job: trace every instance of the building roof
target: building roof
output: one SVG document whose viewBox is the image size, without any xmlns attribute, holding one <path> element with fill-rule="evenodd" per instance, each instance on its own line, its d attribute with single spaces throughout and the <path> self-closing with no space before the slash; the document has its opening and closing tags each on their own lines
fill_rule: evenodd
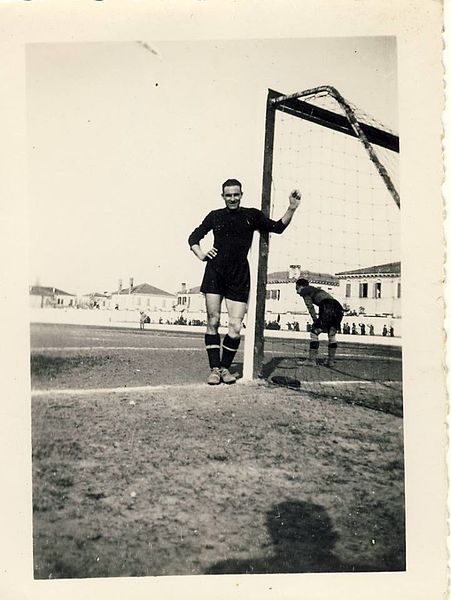
<svg viewBox="0 0 451 600">
<path fill-rule="evenodd" d="M 107 298 L 107 299 L 111 298 L 111 295 L 107 293 L 96 292 L 93 292 L 89 293 L 83 294 L 83 297 L 88 297 Z"/>
<path fill-rule="evenodd" d="M 74 296 L 74 294 L 71 294 L 59 289 L 54 287 L 38 286 L 30 286 L 30 295 L 48 296 L 52 296 L 56 295 L 63 296 Z"/>
<path fill-rule="evenodd" d="M 191 288 L 190 288 L 184 293 L 191 294 L 199 294 L 200 292 L 200 286 L 196 286 Z"/>
<path fill-rule="evenodd" d="M 287 270 L 268 273 L 267 277 L 267 283 L 291 283 L 302 277 L 306 279 L 311 283 L 327 285 L 338 285 L 338 278 L 331 274 L 327 273 L 311 272 L 307 270 L 301 270 L 296 277 L 290 277 L 288 270 Z"/>
<path fill-rule="evenodd" d="M 363 268 L 337 273 L 337 277 L 344 277 L 352 275 L 400 275 L 401 271 L 401 265 L 400 260 L 396 262 L 387 263 L 379 265 Z"/>
<path fill-rule="evenodd" d="M 183 287 L 179 290 L 177 292 L 178 295 L 189 294 L 199 294 L 200 292 L 200 286 L 196 286 L 191 288 L 187 288 L 186 286 L 184 287 Z"/>
<path fill-rule="evenodd" d="M 125 288 L 120 291 L 113 292 L 113 294 L 128 295 L 130 291 L 130 294 L 135 295 L 166 296 L 169 297 L 175 297 L 175 295 L 155 287 L 147 283 L 143 283 L 136 286 L 132 286 L 131 288 Z"/>
</svg>

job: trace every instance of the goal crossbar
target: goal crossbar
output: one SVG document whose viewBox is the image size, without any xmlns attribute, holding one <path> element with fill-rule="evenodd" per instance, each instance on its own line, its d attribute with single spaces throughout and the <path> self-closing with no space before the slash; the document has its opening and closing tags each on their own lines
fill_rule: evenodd
<svg viewBox="0 0 451 600">
<path fill-rule="evenodd" d="M 338 92 L 332 86 L 322 86 L 307 91 L 285 96 L 275 91 L 270 89 L 268 93 L 270 104 L 274 109 L 278 109 L 290 114 L 354 137 L 358 137 L 358 135 L 352 127 L 348 117 L 309 103 L 300 98 L 323 92 L 328 92 L 338 101 L 340 99 L 344 100 Z M 369 142 L 392 151 L 399 153 L 399 137 L 391 133 L 370 125 L 361 121 L 357 121 L 360 127 Z"/>
</svg>

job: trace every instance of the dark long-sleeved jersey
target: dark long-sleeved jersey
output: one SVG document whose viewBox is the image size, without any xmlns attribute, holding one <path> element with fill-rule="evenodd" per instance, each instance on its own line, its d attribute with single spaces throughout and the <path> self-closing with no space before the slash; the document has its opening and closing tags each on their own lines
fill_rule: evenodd
<svg viewBox="0 0 451 600">
<path fill-rule="evenodd" d="M 327 292 L 321 288 L 309 285 L 303 287 L 299 293 L 301 297 L 303 297 L 305 304 L 314 322 L 317 318 L 317 317 L 314 305 L 320 307 L 319 316 L 321 319 L 322 313 L 321 305 L 325 300 L 334 305 L 332 311 L 334 320 L 336 317 L 338 307 L 338 312 L 342 311 L 341 305 Z M 333 321 L 338 329 L 341 318 L 340 321 Z"/>
<path fill-rule="evenodd" d="M 214 246 L 218 252 L 217 256 L 211 261 L 217 267 L 233 263 L 245 262 L 252 243 L 253 233 L 256 230 L 280 234 L 285 230 L 286 226 L 281 220 L 275 221 L 267 217 L 259 209 L 240 207 L 236 210 L 229 210 L 228 207 L 210 212 L 203 221 L 191 234 L 188 239 L 190 247 L 199 243 L 209 231 L 213 231 L 214 237 Z"/>
<path fill-rule="evenodd" d="M 306 305 L 313 304 L 319 306 L 320 302 L 326 299 L 333 299 L 333 297 L 327 292 L 321 288 L 309 285 L 301 288 L 300 294 L 304 299 Z"/>
</svg>

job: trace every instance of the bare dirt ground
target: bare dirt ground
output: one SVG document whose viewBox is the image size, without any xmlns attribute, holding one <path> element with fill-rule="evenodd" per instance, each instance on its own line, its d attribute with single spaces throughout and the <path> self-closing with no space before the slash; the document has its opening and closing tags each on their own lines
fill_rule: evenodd
<svg viewBox="0 0 451 600">
<path fill-rule="evenodd" d="M 168 336 L 97 328 L 58 326 L 32 327 L 32 385 L 34 560 L 35 578 L 71 578 L 121 576 L 348 571 L 393 571 L 405 569 L 404 517 L 403 422 L 399 415 L 355 403 L 332 394 L 277 387 L 263 383 L 211 388 L 202 383 L 205 375 L 205 359 L 200 341 L 190 336 Z M 355 386 L 354 395 L 366 393 Z"/>
</svg>

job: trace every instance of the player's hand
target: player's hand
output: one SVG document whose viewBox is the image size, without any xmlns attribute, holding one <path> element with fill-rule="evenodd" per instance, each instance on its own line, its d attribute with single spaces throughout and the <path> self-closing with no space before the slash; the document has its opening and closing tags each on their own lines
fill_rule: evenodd
<svg viewBox="0 0 451 600">
<path fill-rule="evenodd" d="M 301 201 L 301 195 L 299 189 L 295 189 L 291 191 L 289 198 L 289 206 L 292 210 L 296 210 L 299 206 Z"/>
<path fill-rule="evenodd" d="M 216 257 L 218 253 L 217 249 L 213 247 L 213 248 L 206 253 L 205 254 L 204 261 L 210 260 Z"/>
</svg>

